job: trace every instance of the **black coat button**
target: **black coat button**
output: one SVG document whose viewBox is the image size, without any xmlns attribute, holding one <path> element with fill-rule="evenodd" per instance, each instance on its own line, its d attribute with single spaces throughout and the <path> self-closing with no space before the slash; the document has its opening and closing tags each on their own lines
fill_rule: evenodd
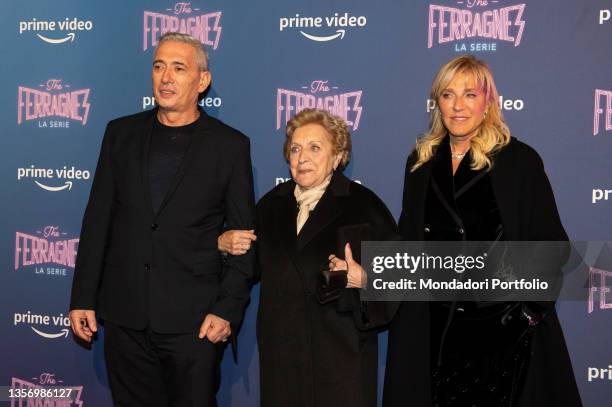
<svg viewBox="0 0 612 407">
<path fill-rule="evenodd" d="M 150 264 L 146 263 L 144 265 L 144 270 L 146 271 L 150 271 L 151 267 L 150 268 Z"/>
<path fill-rule="evenodd" d="M 158 224 L 154 223 L 151 225 L 151 229 L 154 231 L 156 231 L 158 228 Z"/>
</svg>

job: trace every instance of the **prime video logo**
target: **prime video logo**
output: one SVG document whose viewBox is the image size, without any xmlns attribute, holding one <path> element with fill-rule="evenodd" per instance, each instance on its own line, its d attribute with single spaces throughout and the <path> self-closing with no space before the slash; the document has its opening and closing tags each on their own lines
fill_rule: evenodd
<svg viewBox="0 0 612 407">
<path fill-rule="evenodd" d="M 70 322 L 68 317 L 60 313 L 59 315 L 53 316 L 41 314 L 34 314 L 30 311 L 23 313 L 14 313 L 13 318 L 13 326 L 27 325 L 38 335 L 47 339 L 55 339 L 63 337 L 67 338 L 69 333 Z"/>
<path fill-rule="evenodd" d="M 612 381 L 612 365 L 610 365 L 606 368 L 590 367 L 587 368 L 587 378 L 588 382 L 592 382 L 594 380 L 605 380 Z"/>
<path fill-rule="evenodd" d="M 17 168 L 17 180 L 20 181 L 30 179 L 41 189 L 52 192 L 57 192 L 65 190 L 71 190 L 74 182 L 89 180 L 91 175 L 90 171 L 77 169 L 73 166 L 70 167 L 64 166 L 61 169 L 57 168 L 42 168 L 31 165 L 28 167 L 21 167 Z M 47 185 L 49 181 L 46 180 L 57 180 L 64 183 L 61 185 Z"/>
<path fill-rule="evenodd" d="M 275 180 L 275 186 L 277 186 L 282 183 L 285 182 L 292 180 L 292 178 L 290 177 L 276 177 Z M 353 182 L 360 184 L 362 184 L 361 180 L 353 179 Z"/>
<path fill-rule="evenodd" d="M 342 40 L 348 28 L 362 28 L 366 26 L 368 19 L 364 16 L 352 16 L 348 13 L 341 14 L 336 12 L 332 15 L 323 17 L 321 16 L 302 16 L 296 12 L 295 17 L 281 17 L 279 20 L 279 32 L 291 29 L 299 29 L 300 34 L 311 41 L 320 42 L 326 42 L 338 39 Z M 325 35 L 320 35 L 319 29 L 325 29 Z M 335 32 L 331 31 L 335 29 Z"/>
<path fill-rule="evenodd" d="M 76 32 L 81 31 L 91 31 L 93 28 L 93 22 L 89 20 L 81 20 L 76 18 L 69 18 L 67 17 L 63 20 L 39 20 L 33 17 L 31 20 L 19 21 L 19 35 L 23 34 L 27 32 L 34 32 L 39 39 L 50 44 L 60 44 L 68 42 L 74 42 L 76 37 Z M 42 31 L 45 35 L 41 34 Z"/>
<path fill-rule="evenodd" d="M 220 108 L 222 105 L 222 99 L 219 97 L 206 97 L 201 99 L 197 104 L 201 107 L 216 108 Z M 142 96 L 142 109 L 145 110 L 148 108 L 156 106 L 156 102 L 154 96 Z"/>
<path fill-rule="evenodd" d="M 522 99 L 507 99 L 500 95 L 498 103 L 501 109 L 505 111 L 520 111 L 524 109 L 525 104 Z M 427 99 L 426 104 L 426 112 L 429 113 L 436 108 L 436 101 L 432 99 Z"/>
<path fill-rule="evenodd" d="M 604 189 L 594 188 L 592 191 L 592 204 L 595 204 L 603 200 L 604 201 L 608 201 L 612 195 L 612 189 Z"/>
</svg>

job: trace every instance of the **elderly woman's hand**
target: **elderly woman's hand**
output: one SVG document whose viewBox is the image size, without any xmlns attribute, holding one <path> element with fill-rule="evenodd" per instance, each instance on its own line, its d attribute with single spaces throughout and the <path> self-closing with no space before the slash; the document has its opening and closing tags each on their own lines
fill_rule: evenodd
<svg viewBox="0 0 612 407">
<path fill-rule="evenodd" d="M 332 254 L 329 257 L 329 267 L 331 271 L 340 271 L 347 270 L 347 288 L 363 288 L 366 284 L 366 273 L 359 263 L 354 260 L 352 255 L 352 251 L 349 243 L 346 243 L 345 248 L 345 261 L 338 258 Z"/>
<path fill-rule="evenodd" d="M 254 230 L 228 230 L 218 237 L 218 250 L 227 253 L 234 255 L 241 255 L 246 253 L 251 247 L 251 242 L 256 240 L 257 236 L 254 234 Z"/>
</svg>

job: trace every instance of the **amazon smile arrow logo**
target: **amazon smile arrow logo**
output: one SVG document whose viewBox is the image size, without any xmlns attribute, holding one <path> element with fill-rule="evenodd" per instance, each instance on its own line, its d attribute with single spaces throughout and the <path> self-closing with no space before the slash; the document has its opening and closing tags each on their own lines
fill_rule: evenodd
<svg viewBox="0 0 612 407">
<path fill-rule="evenodd" d="M 60 44 L 68 41 L 73 42 L 77 34 L 73 33 L 69 33 L 65 38 L 57 39 L 52 39 L 44 36 L 40 34 L 36 34 L 40 39 L 48 43 L 53 44 Z"/>
<path fill-rule="evenodd" d="M 70 331 L 70 321 L 68 316 L 61 313 L 57 315 L 49 315 L 36 313 L 28 310 L 27 312 L 15 312 L 13 315 L 13 325 L 17 327 L 18 326 L 27 325 L 39 336 L 49 339 L 55 339 L 63 337 L 67 338 Z M 57 329 L 60 332 L 46 332 L 41 329 L 45 330 L 50 329 L 54 331 Z"/>
<path fill-rule="evenodd" d="M 305 33 L 304 31 L 300 31 L 301 34 L 305 37 L 311 40 L 319 42 L 324 42 L 333 40 L 337 38 L 343 39 L 345 34 L 345 30 L 344 29 L 340 29 L 336 31 L 336 34 L 328 36 L 317 36 Z"/>
<path fill-rule="evenodd" d="M 45 185 L 35 180 L 34 181 L 39 187 L 48 191 L 55 192 L 57 192 L 66 189 L 71 190 L 73 182 L 69 181 L 65 181 L 67 182 L 62 186 L 58 187 L 53 187 Z"/>
<path fill-rule="evenodd" d="M 52 334 L 46 333 L 39 330 L 38 330 L 32 326 L 31 325 L 31 329 L 39 335 L 48 339 L 55 339 L 64 336 L 64 337 L 68 337 L 69 331 L 67 328 L 62 329 L 60 332 Z"/>
</svg>

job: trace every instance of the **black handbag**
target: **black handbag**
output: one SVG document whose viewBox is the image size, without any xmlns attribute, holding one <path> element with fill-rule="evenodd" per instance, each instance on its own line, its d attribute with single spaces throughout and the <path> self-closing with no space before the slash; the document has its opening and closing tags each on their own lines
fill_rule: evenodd
<svg viewBox="0 0 612 407">
<path fill-rule="evenodd" d="M 321 266 L 319 281 L 316 292 L 318 302 L 321 304 L 326 304 L 336 300 L 339 298 L 342 291 L 347 286 L 347 271 L 330 271 L 328 267 L 328 263 Z"/>
</svg>

